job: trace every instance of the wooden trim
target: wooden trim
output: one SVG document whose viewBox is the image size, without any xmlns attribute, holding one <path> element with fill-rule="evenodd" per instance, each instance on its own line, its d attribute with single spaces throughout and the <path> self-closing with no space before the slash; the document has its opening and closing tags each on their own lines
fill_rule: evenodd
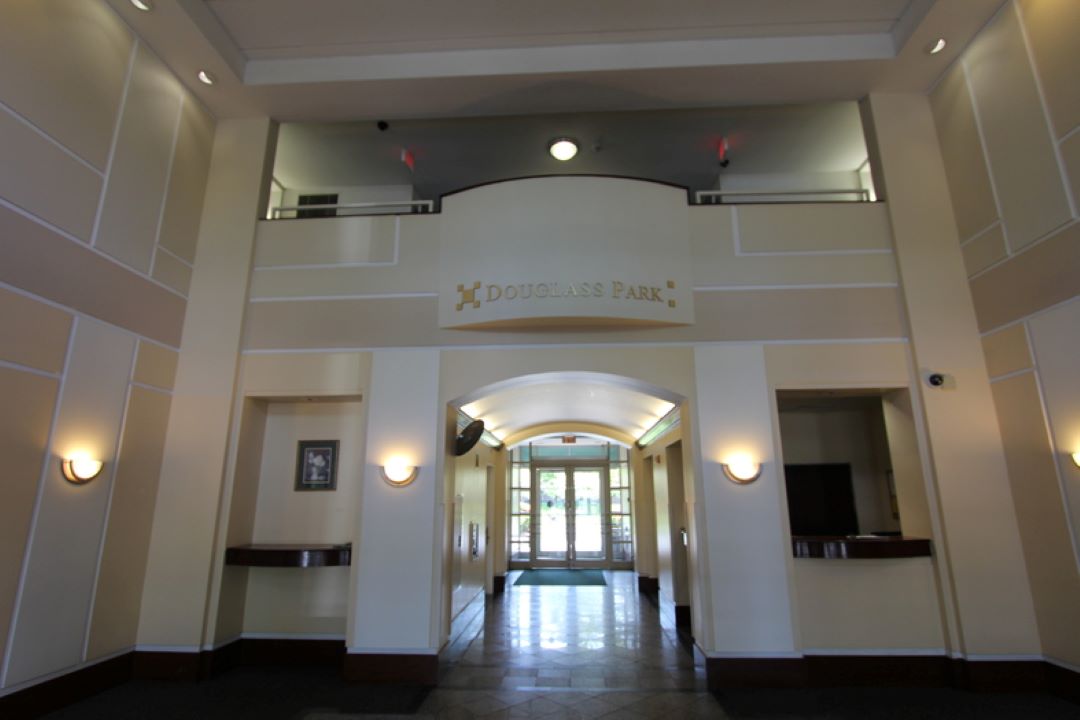
<svg viewBox="0 0 1080 720">
<path fill-rule="evenodd" d="M 676 628 L 686 629 L 690 629 L 692 625 L 691 612 L 691 607 L 688 605 L 682 605 L 676 604 L 674 606 L 675 622 Z"/>
<path fill-rule="evenodd" d="M 123 684 L 132 678 L 133 651 L 80 669 L 0 698 L 0 717 L 9 718 L 37 717 L 85 699 L 115 686 Z"/>
<path fill-rule="evenodd" d="M 898 537 L 869 537 L 791 536 L 793 556 L 797 558 L 856 559 L 883 559 L 921 557 L 932 557 L 931 543 L 929 539 Z"/>
<path fill-rule="evenodd" d="M 638 583 L 638 592 L 649 595 L 656 595 L 659 591 L 659 586 L 658 579 L 642 575 L 638 575 L 637 581 Z"/>
<path fill-rule="evenodd" d="M 506 582 L 506 575 L 495 575 L 493 578 L 493 594 L 501 594 L 505 592 Z"/>
<path fill-rule="evenodd" d="M 227 565 L 266 567 L 291 567 L 306 568 L 313 567 L 346 566 L 351 565 L 351 543 L 339 544 L 253 544 L 230 547 L 226 549 L 225 561 Z"/>
<path fill-rule="evenodd" d="M 389 685 L 436 686 L 438 679 L 438 656 L 434 654 L 401 654 L 349 653 L 345 657 L 343 669 L 344 676 L 347 681 L 365 684 Z"/>
<path fill-rule="evenodd" d="M 984 661 L 949 658 L 943 655 L 929 656 L 860 656 L 856 655 L 810 656 L 798 658 L 706 658 L 707 685 L 710 691 L 743 688 L 818 688 L 841 687 L 948 687 L 977 692 L 1012 693 L 1051 693 L 1080 704 L 1080 674 L 1044 661 Z"/>
</svg>

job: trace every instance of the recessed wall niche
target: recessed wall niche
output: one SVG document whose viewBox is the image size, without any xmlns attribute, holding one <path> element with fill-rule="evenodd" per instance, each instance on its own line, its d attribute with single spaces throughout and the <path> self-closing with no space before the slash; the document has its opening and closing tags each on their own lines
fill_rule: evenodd
<svg viewBox="0 0 1080 720">
<path fill-rule="evenodd" d="M 795 536 L 903 535 L 926 538 L 931 535 L 909 394 L 906 389 L 888 390 L 781 390 L 776 393 L 791 533 Z"/>
<path fill-rule="evenodd" d="M 245 398 L 237 442 L 237 452 L 226 546 L 265 545 L 307 546 L 318 545 L 343 545 L 355 541 L 363 457 L 364 417 L 359 396 Z M 222 598 L 219 606 L 218 641 L 241 635 L 286 637 L 294 636 L 345 637 L 350 566 L 315 567 L 247 567 L 228 564 L 223 569 Z M 338 443 L 336 490 L 296 491 L 297 451 L 301 441 L 336 439 Z"/>
</svg>

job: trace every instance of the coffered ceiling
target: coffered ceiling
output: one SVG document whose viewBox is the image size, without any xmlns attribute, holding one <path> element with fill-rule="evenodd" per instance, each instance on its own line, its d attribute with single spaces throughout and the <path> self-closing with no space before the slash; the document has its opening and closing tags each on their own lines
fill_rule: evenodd
<svg viewBox="0 0 1080 720">
<path fill-rule="evenodd" d="M 153 12 L 139 12 L 126 0 L 107 0 L 219 117 L 268 114 L 283 120 L 342 120 L 708 107 L 857 99 L 872 91 L 925 91 L 1004 0 L 711 0 L 530 0 L 155 0 Z M 924 49 L 940 35 L 950 40 L 945 52 L 930 57 Z M 212 88 L 193 80 L 199 68 L 209 69 L 219 80 Z"/>
</svg>

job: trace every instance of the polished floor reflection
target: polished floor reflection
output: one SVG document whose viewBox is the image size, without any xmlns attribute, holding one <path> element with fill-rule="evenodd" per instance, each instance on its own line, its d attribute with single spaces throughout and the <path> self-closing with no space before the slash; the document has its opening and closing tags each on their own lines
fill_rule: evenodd
<svg viewBox="0 0 1080 720">
<path fill-rule="evenodd" d="M 662 620 L 658 607 L 638 592 L 633 572 L 604 572 L 608 586 L 513 586 L 514 575 L 508 578 L 506 594 L 487 602 L 485 611 L 463 621 L 466 626 L 444 654 L 444 675 L 419 711 L 442 717 L 571 717 L 575 718 L 624 717 L 727 717 L 717 701 L 705 691 L 704 667 L 696 664 L 688 638 L 681 638 L 675 628 Z"/>
</svg>

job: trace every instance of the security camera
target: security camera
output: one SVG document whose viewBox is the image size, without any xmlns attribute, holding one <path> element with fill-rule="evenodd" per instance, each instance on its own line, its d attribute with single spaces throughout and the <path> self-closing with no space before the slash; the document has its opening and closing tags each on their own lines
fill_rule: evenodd
<svg viewBox="0 0 1080 720">
<path fill-rule="evenodd" d="M 377 129 L 381 132 L 384 132 L 389 129 L 389 123 L 384 120 L 379 120 L 376 124 Z"/>
<path fill-rule="evenodd" d="M 940 387 L 944 385 L 946 379 L 944 374 L 940 373 L 932 373 L 927 376 L 927 381 L 930 386 L 935 387 Z"/>
</svg>

